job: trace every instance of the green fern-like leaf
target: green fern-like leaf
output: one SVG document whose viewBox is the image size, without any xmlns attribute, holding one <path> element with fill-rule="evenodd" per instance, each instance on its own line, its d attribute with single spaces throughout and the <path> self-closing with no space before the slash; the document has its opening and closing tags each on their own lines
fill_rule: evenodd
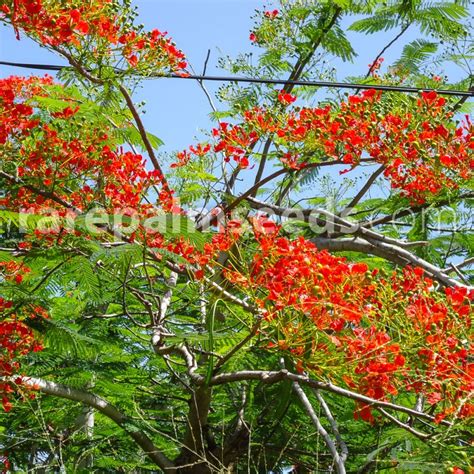
<svg viewBox="0 0 474 474">
<path fill-rule="evenodd" d="M 7 210 L 0 210 L 0 223 L 3 223 L 11 225 L 20 229 L 33 230 L 37 229 L 39 225 L 46 227 L 55 226 L 61 221 L 55 217 L 43 216 L 34 214 L 20 213 Z"/>
<path fill-rule="evenodd" d="M 354 59 L 357 55 L 351 44 L 347 38 L 343 30 L 338 27 L 334 27 L 324 36 L 322 41 L 322 45 L 326 50 L 335 55 L 339 57 L 345 61 L 350 61 Z"/>
<path fill-rule="evenodd" d="M 45 346 L 58 354 L 68 355 L 74 357 L 86 357 L 90 358 L 99 354 L 104 341 L 87 336 L 72 328 L 71 325 L 66 325 L 52 319 L 46 321 L 46 331 L 43 337 Z"/>
<path fill-rule="evenodd" d="M 365 18 L 357 21 L 352 24 L 349 28 L 349 30 L 358 32 L 363 33 L 367 33 L 371 34 L 382 31 L 387 31 L 395 27 L 399 24 L 399 19 L 395 16 L 385 15 L 379 14 L 369 18 Z"/>
<path fill-rule="evenodd" d="M 436 43 L 421 39 L 408 43 L 404 48 L 400 59 L 394 64 L 412 73 L 418 72 L 421 64 L 427 60 L 430 56 L 436 52 L 438 47 Z"/>
</svg>

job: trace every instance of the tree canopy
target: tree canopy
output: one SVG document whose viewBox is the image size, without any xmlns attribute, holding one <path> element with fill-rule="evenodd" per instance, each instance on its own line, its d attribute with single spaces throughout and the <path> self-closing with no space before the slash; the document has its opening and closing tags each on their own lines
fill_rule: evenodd
<svg viewBox="0 0 474 474">
<path fill-rule="evenodd" d="M 202 79 L 197 81 L 208 100 L 214 126 L 187 149 L 170 154 L 160 152 L 161 140 L 146 129 L 133 93 L 143 80 L 190 76 L 185 55 L 166 33 L 136 24 L 137 12 L 129 0 L 0 0 L 0 19 L 20 39 L 27 36 L 68 63 L 56 76 L 11 76 L 0 79 L 0 397 L 0 446 L 5 472 L 145 472 L 190 473 L 253 472 L 471 472 L 473 393 L 472 313 L 474 237 L 472 231 L 474 136 L 467 98 L 443 91 L 473 91 L 471 19 L 467 1 L 380 0 L 280 0 L 256 12 L 249 40 L 257 54 L 221 58 L 220 65 L 232 75 L 267 81 L 223 83 L 214 99 Z M 299 81 L 337 79 L 331 61 L 357 61 L 357 44 L 351 44 L 349 31 L 367 36 L 386 31 L 387 44 L 374 43 L 373 62 L 345 81 L 366 86 L 354 93 L 303 85 Z M 383 62 L 384 53 L 398 44 L 402 55 L 391 65 Z M 456 66 L 462 79 L 451 82 L 444 72 Z M 418 37 L 400 47 L 409 28 Z M 415 87 L 420 93 L 401 93 L 399 86 Z"/>
</svg>

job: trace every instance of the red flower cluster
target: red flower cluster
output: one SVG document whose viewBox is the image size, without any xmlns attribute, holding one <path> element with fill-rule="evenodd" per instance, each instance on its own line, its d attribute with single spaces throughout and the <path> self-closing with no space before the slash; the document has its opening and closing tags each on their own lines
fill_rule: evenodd
<svg viewBox="0 0 474 474">
<path fill-rule="evenodd" d="M 291 104 L 296 101 L 297 97 L 291 94 L 283 92 L 282 90 L 278 95 L 278 98 L 279 102 L 286 106 Z"/>
<path fill-rule="evenodd" d="M 445 100 L 433 92 L 421 94 L 415 114 L 408 111 L 384 112 L 380 94 L 373 90 L 368 90 L 359 95 L 350 97 L 336 111 L 329 106 L 321 108 L 305 108 L 283 114 L 257 107 L 245 113 L 243 123 L 232 125 L 223 122 L 218 129 L 213 130 L 213 135 L 219 140 L 214 151 L 223 151 L 227 162 L 231 157 L 244 168 L 249 165 L 249 156 L 256 142 L 264 136 L 275 134 L 282 163 L 294 169 L 303 168 L 309 161 L 333 159 L 351 166 L 347 171 L 358 166 L 361 160 L 379 163 L 385 166 L 384 175 L 390 180 L 392 188 L 397 189 L 413 203 L 420 204 L 447 189 L 453 190 L 473 176 L 474 160 L 472 153 L 474 146 L 474 129 L 468 118 L 460 126 L 446 125 L 446 117 L 453 115 L 445 108 Z M 279 93 L 279 101 L 287 106 L 296 98 L 289 94 Z"/>
<path fill-rule="evenodd" d="M 20 263 L 18 263 L 12 260 L 8 261 L 4 261 L 0 262 L 0 275 L 7 281 L 13 281 L 18 284 L 22 283 L 23 279 L 26 274 L 30 273 L 31 269 Z M 2 308 L 2 304 L 0 300 L 0 309 Z"/>
<path fill-rule="evenodd" d="M 223 152 L 225 162 L 229 162 L 231 158 L 242 168 L 248 168 L 249 162 L 247 155 L 252 147 L 255 145 L 259 138 L 258 132 L 252 130 L 248 131 L 244 127 L 237 125 L 230 125 L 227 123 L 223 122 L 219 124 L 219 128 L 213 130 L 213 136 L 219 140 L 214 149 L 215 152 Z"/>
<path fill-rule="evenodd" d="M 157 230 L 141 228 L 138 238 L 149 248 L 157 250 L 156 255 L 161 259 L 159 249 L 164 250 L 178 256 L 194 267 L 195 278 L 199 279 L 203 278 L 206 272 L 206 266 L 212 263 L 212 261 L 218 257 L 220 252 L 228 251 L 237 240 L 240 234 L 240 224 L 232 223 L 226 228 L 220 229 L 220 232 L 213 234 L 211 239 L 200 248 L 195 245 L 184 237 L 179 237 L 172 239 L 167 239 Z M 183 270 L 185 266 L 181 265 Z"/>
<path fill-rule="evenodd" d="M 67 217 L 71 211 L 64 206 L 65 202 L 82 212 L 97 206 L 109 213 L 132 214 L 140 220 L 156 217 L 165 212 L 181 214 L 182 210 L 176 204 L 173 195 L 158 173 L 147 171 L 143 157 L 115 146 L 114 137 L 105 130 L 90 128 L 83 130 L 81 121 L 76 119 L 80 114 L 80 108 L 68 106 L 59 112 L 50 113 L 36 97 L 43 97 L 52 83 L 51 79 L 23 79 L 14 77 L 0 80 L 0 104 L 1 132 L 0 153 L 5 169 L 12 176 L 18 176 L 23 182 L 15 187 L 11 182 L 10 194 L 1 199 L 0 204 L 9 208 L 26 208 L 30 212 L 44 214 L 52 211 L 60 216 Z M 233 230 L 219 233 L 200 250 L 183 238 L 165 238 L 161 232 L 139 227 L 129 239 L 144 241 L 149 248 L 164 249 L 175 254 L 196 266 L 201 275 L 204 267 L 221 251 L 229 248 L 235 237 Z M 52 230 L 35 231 L 37 243 L 44 245 L 61 245 L 68 234 L 72 238 L 81 236 L 80 232 L 56 226 Z M 4 262 L 4 278 L 21 283 L 26 270 L 18 268 L 14 262 Z M 161 190 L 158 194 L 158 206 L 142 203 L 144 196 L 152 186 L 161 184 Z M 182 156 L 182 161 L 192 154 L 198 157 L 206 155 L 211 149 L 211 145 L 198 145 Z M 21 245 L 27 249 L 29 241 Z M 29 235 L 28 240 L 35 239 Z"/>
<path fill-rule="evenodd" d="M 269 295 L 259 303 L 268 310 L 267 319 L 272 319 L 284 308 L 291 307 L 305 314 L 320 330 L 330 329 L 336 331 L 342 330 L 346 323 L 359 322 L 366 308 L 359 303 L 365 300 L 365 293 L 359 282 L 365 278 L 367 266 L 362 264 L 354 265 L 349 264 L 342 258 L 333 256 L 326 251 L 318 251 L 313 244 L 302 238 L 292 242 L 284 238 L 275 238 L 275 225 L 267 220 L 256 224 L 255 230 L 259 239 L 261 250 L 254 259 L 251 276 L 252 283 L 261 288 L 266 288 Z M 340 297 L 344 294 L 351 294 L 351 299 Z M 265 303 L 270 303 L 268 309 Z"/>
<path fill-rule="evenodd" d="M 458 410 L 458 416 L 472 416 L 474 407 L 466 401 L 474 387 L 472 349 L 468 344 L 469 320 L 474 291 L 470 293 L 464 288 L 448 289 L 445 296 L 431 290 L 434 282 L 424 276 L 421 269 L 406 268 L 402 274 L 394 273 L 388 280 L 370 271 L 365 263 L 352 264 L 345 259 L 331 255 L 326 251 L 320 251 L 310 242 L 302 238 L 292 241 L 278 236 L 278 225 L 267 219 L 258 219 L 254 226 L 260 248 L 247 275 L 230 268 L 225 273 L 227 279 L 252 294 L 264 312 L 267 326 L 264 330 L 271 339 L 269 346 L 289 351 L 297 361 L 297 368 L 345 382 L 348 386 L 372 398 L 383 400 L 395 397 L 401 388 L 428 394 L 428 403 L 437 404 L 439 417 L 447 416 Z M 374 419 L 369 407 L 360 405 L 356 415 L 370 421 Z"/>
<path fill-rule="evenodd" d="M 178 161 L 171 164 L 170 168 L 175 168 L 185 166 L 192 158 L 194 156 L 198 158 L 205 156 L 211 149 L 211 146 L 208 144 L 202 144 L 200 143 L 196 146 L 190 146 L 189 151 L 185 150 L 177 153 Z"/>
<path fill-rule="evenodd" d="M 13 302 L 0 297 L 0 376 L 3 380 L 0 384 L 0 396 L 2 399 L 2 404 L 5 411 L 10 411 L 12 407 L 11 397 L 23 387 L 24 387 L 23 380 L 19 373 L 21 367 L 19 360 L 30 352 L 37 352 L 42 350 L 42 346 L 36 339 L 32 331 L 23 321 L 27 317 L 31 319 L 38 317 L 47 317 L 47 313 L 43 308 L 35 306 L 23 309 L 18 313 L 13 312 Z M 14 381 L 6 380 L 15 376 Z"/>
<path fill-rule="evenodd" d="M 255 107 L 252 109 L 244 112 L 244 118 L 246 127 L 252 128 L 258 131 L 258 134 L 273 134 L 283 125 L 283 121 L 279 119 L 278 115 L 269 110 L 262 107 Z"/>
<path fill-rule="evenodd" d="M 381 95 L 370 89 L 359 96 L 349 97 L 348 102 L 342 103 L 339 111 L 333 112 L 330 107 L 319 109 L 302 109 L 298 114 L 290 114 L 287 127 L 277 132 L 280 138 L 290 144 L 305 142 L 312 145 L 321 155 L 341 160 L 355 168 L 363 157 L 367 156 L 386 167 L 385 176 L 390 179 L 392 187 L 398 189 L 414 203 L 423 203 L 430 196 L 436 195 L 444 189 L 457 187 L 459 182 L 468 180 L 474 170 L 474 160 L 471 153 L 474 148 L 473 126 L 468 121 L 460 127 L 453 126 L 448 128 L 443 124 L 449 112 L 444 108 L 445 100 L 432 93 L 423 93 L 418 103 L 418 112 L 415 116 L 410 113 L 393 113 L 379 114 L 377 106 Z"/>
<path fill-rule="evenodd" d="M 56 48 L 61 47 L 82 49 L 84 45 L 94 43 L 95 54 L 107 58 L 126 59 L 130 66 L 134 68 L 141 64 L 161 70 L 180 71 L 187 67 L 183 54 L 164 33 L 157 30 L 150 32 L 144 32 L 130 25 L 130 18 L 122 17 L 117 13 L 116 0 L 95 0 L 86 4 L 78 0 L 69 0 L 60 2 L 49 0 L 8 0 L 2 4 L 1 10 L 3 19 L 11 23 L 16 30 L 18 39 L 20 30 L 46 46 Z"/>
<path fill-rule="evenodd" d="M 405 314 L 413 331 L 420 339 L 421 348 L 417 350 L 418 359 L 413 368 L 413 373 L 408 379 L 408 386 L 424 394 L 431 405 L 444 403 L 444 410 L 438 413 L 437 419 L 441 419 L 459 410 L 459 417 L 474 417 L 474 404 L 469 402 L 469 395 L 474 389 L 474 364 L 472 360 L 473 351 L 469 344 L 468 339 L 463 337 L 463 332 L 470 329 L 472 312 L 471 303 L 474 299 L 474 291 L 469 292 L 466 288 L 446 288 L 446 300 L 441 301 L 431 292 L 426 292 L 426 286 L 431 284 L 431 280 L 421 277 L 421 272 L 405 270 L 405 279 L 409 281 L 408 299 L 405 303 Z M 464 402 L 460 407 L 455 405 L 460 401 Z"/>
<path fill-rule="evenodd" d="M 52 84 L 52 78 L 48 76 L 41 78 L 32 77 L 30 78 L 21 78 L 13 76 L 5 79 L 0 79 L 0 146 L 5 145 L 10 137 L 13 136 L 18 139 L 29 135 L 32 129 L 38 125 L 38 120 L 33 117 L 33 108 L 25 102 L 35 96 L 44 94 L 43 86 Z"/>
<path fill-rule="evenodd" d="M 11 207 L 16 206 L 41 209 L 45 205 L 65 212 L 64 206 L 47 196 L 50 193 L 84 211 L 95 204 L 109 210 L 129 207 L 138 209 L 143 196 L 151 185 L 162 183 L 162 177 L 156 172 L 146 171 L 144 157 L 116 147 L 113 137 L 101 129 L 83 129 L 80 122 L 74 119 L 80 108 L 67 107 L 59 113 L 49 113 L 40 101 L 35 101 L 35 96 L 46 96 L 46 87 L 52 84 L 51 78 L 25 78 L 11 77 L 0 81 L 0 155 L 6 171 L 25 180 L 28 186 L 16 188 L 16 192 L 1 200 L 1 204 Z M 160 196 L 162 208 L 168 210 L 175 206 L 171 192 L 164 186 Z M 31 189 L 31 184 L 44 192 L 39 194 Z M 39 118 L 37 111 L 41 111 L 41 122 Z"/>
<path fill-rule="evenodd" d="M 406 360 L 401 353 L 399 344 L 393 342 L 390 336 L 383 330 L 379 330 L 372 325 L 368 329 L 355 327 L 351 335 L 341 338 L 342 345 L 347 354 L 347 361 L 354 365 L 354 375 L 342 377 L 349 386 L 372 398 L 385 401 L 389 395 L 395 396 L 398 392 L 397 385 L 398 379 L 406 374 L 407 370 L 405 366 Z M 374 419 L 369 406 L 359 403 L 359 408 L 355 413 L 356 418 L 360 418 L 370 422 Z M 360 377 L 358 383 L 353 380 Z"/>
</svg>

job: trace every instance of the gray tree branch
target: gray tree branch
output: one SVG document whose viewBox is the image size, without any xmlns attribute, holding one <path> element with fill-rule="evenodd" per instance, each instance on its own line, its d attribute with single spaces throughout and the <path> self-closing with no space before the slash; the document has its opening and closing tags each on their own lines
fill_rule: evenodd
<svg viewBox="0 0 474 474">
<path fill-rule="evenodd" d="M 43 393 L 81 403 L 95 409 L 113 421 L 127 432 L 129 435 L 153 462 L 167 473 L 175 473 L 177 472 L 173 463 L 165 454 L 156 447 L 151 439 L 146 434 L 139 430 L 127 430 L 125 425 L 128 420 L 127 416 L 121 412 L 106 400 L 92 393 L 80 390 L 40 378 L 33 377 L 31 378 L 24 378 L 24 382 L 28 385 L 35 387 Z M 17 377 L 9 377 L 12 381 Z"/>
<path fill-rule="evenodd" d="M 311 404 L 305 392 L 300 386 L 298 382 L 292 382 L 293 389 L 299 398 L 304 408 L 318 432 L 323 439 L 331 454 L 338 474 L 345 474 L 346 472 L 345 466 L 343 461 L 337 450 L 334 442 L 331 438 L 326 430 L 322 425 Z"/>
<path fill-rule="evenodd" d="M 318 390 L 312 389 L 321 406 L 331 426 L 332 431 L 336 439 L 338 446 L 340 454 L 341 460 L 344 464 L 347 459 L 348 455 L 348 448 L 341 435 L 337 424 L 325 400 L 321 394 Z"/>
<path fill-rule="evenodd" d="M 324 209 L 300 209 L 284 208 L 263 202 L 251 197 L 245 197 L 251 206 L 257 209 L 280 216 L 299 219 L 319 225 L 325 225 L 329 223 L 336 226 L 339 232 L 356 236 L 352 238 L 337 239 L 333 238 L 316 237 L 310 240 L 319 248 L 335 251 L 355 251 L 375 255 L 402 266 L 409 264 L 423 268 L 428 275 L 443 285 L 453 287 L 458 286 L 465 287 L 466 285 L 452 278 L 440 268 L 406 250 L 415 243 L 405 242 L 385 236 L 363 226 L 359 223 L 351 222 Z M 319 215 L 325 216 L 326 220 L 320 220 Z M 424 244 L 422 241 L 416 244 Z"/>
<path fill-rule="evenodd" d="M 295 381 L 301 384 L 306 385 L 316 389 L 333 393 L 358 402 L 366 404 L 374 408 L 380 407 L 387 410 L 391 410 L 410 415 L 414 417 L 434 422 L 435 417 L 425 413 L 400 405 L 375 399 L 364 395 L 335 385 L 330 382 L 323 382 L 312 379 L 305 375 L 295 374 L 284 369 L 278 371 L 262 370 L 246 370 L 220 374 L 211 378 L 209 382 L 209 386 L 219 385 L 246 380 L 253 380 L 260 381 L 267 384 L 276 383 L 285 380 Z M 197 385 L 206 383 L 205 377 L 196 374 L 195 370 L 188 374 Z M 446 426 L 452 426 L 452 423 L 446 420 L 443 420 L 439 423 Z"/>
</svg>

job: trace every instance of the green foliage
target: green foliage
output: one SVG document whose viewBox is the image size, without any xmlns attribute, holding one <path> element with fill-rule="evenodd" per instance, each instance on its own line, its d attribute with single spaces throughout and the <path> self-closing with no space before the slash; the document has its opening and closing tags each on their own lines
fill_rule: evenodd
<svg viewBox="0 0 474 474">
<path fill-rule="evenodd" d="M 30 251 L 19 250 L 25 231 L 65 223 L 62 219 L 0 210 L 0 260 L 20 261 L 32 269 L 20 288 L 0 277 L 0 297 L 14 298 L 18 308 L 37 304 L 48 308 L 49 318 L 32 318 L 26 321 L 43 343 L 44 351 L 28 355 L 22 367 L 25 373 L 100 396 L 118 409 L 125 417 L 119 426 L 98 410 L 94 410 L 94 428 L 87 431 L 83 404 L 38 393 L 35 399 L 18 400 L 11 414 L 0 412 L 0 443 L 7 452 L 16 472 L 157 472 L 157 468 L 129 435 L 144 434 L 171 459 L 184 457 L 183 440 L 191 437 L 189 427 L 196 405 L 197 388 L 182 351 L 192 353 L 196 374 L 205 377 L 206 385 L 215 374 L 247 370 L 281 370 L 281 354 L 268 349 L 268 336 L 255 325 L 262 315 L 245 309 L 235 298 L 255 305 L 261 295 L 234 289 L 222 275 L 220 261 L 206 280 L 188 278 L 189 262 L 165 247 L 148 251 L 138 243 L 96 239 L 84 216 L 75 219 L 77 234 L 69 233 L 50 246 L 33 243 Z M 454 63 L 461 66 L 472 57 L 472 47 L 457 51 L 465 37 L 468 12 L 466 2 L 386 1 L 280 1 L 278 18 L 271 20 L 258 11 L 253 29 L 259 39 L 257 53 L 221 58 L 219 65 L 236 75 L 272 79 L 337 78 L 331 64 L 357 59 L 357 42 L 350 43 L 351 33 L 380 34 L 385 43 L 374 40 L 373 58 L 407 29 L 416 30 L 416 38 L 403 46 L 400 58 L 391 65 L 388 76 L 364 78 L 368 70 L 364 64 L 356 80 L 367 84 L 400 82 L 420 89 L 441 86 L 429 73 L 430 67 Z M 224 472 L 221 457 L 230 453 L 235 472 L 285 472 L 292 465 L 302 472 L 332 472 L 333 462 L 326 444 L 309 420 L 289 381 L 248 380 L 212 386 L 208 409 L 199 432 L 215 465 L 212 472 Z M 352 399 L 321 392 L 338 424 L 340 433 L 348 446 L 347 472 L 444 472 L 456 465 L 469 469 L 472 448 L 466 444 L 472 427 L 459 421 L 448 430 L 397 414 L 399 421 L 431 434 L 425 442 L 385 418 L 377 417 L 373 426 L 353 418 L 360 408 Z M 474 188 L 449 191 L 419 208 L 378 181 L 356 204 L 347 218 L 367 224 L 375 221 L 383 236 L 423 243 L 412 248 L 413 254 L 450 271 L 451 266 L 473 257 L 472 200 L 461 197 Z M 132 115 L 118 90 L 120 74 L 109 68 L 101 77 L 111 79 L 102 86 L 90 87 L 71 70 L 60 72 L 68 87 L 50 87 L 48 97 L 35 97 L 30 101 L 37 114 L 62 111 L 66 106 L 79 107 L 72 130 L 88 127 L 109 131 L 115 144 L 146 150 Z M 255 191 L 259 199 L 294 208 L 322 208 L 335 213 L 342 212 L 373 172 L 370 167 L 350 179 L 316 168 L 293 171 Z M 166 170 L 182 206 L 193 211 L 229 201 L 248 184 L 249 176 L 222 168 L 222 155 L 210 153 L 180 168 Z M 223 109 L 209 113 L 213 121 L 240 122 L 245 110 L 264 105 L 276 115 L 285 113 L 276 99 L 279 86 L 258 84 L 221 86 L 217 95 Z M 153 217 L 153 226 L 169 244 L 182 238 L 200 251 L 217 234 L 198 231 L 191 217 L 165 214 Z M 239 244 L 229 251 L 232 266 L 244 273 L 253 271 L 256 245 L 245 228 Z M 337 110 L 344 94 L 297 87 L 298 106 L 331 104 Z M 387 114 L 414 110 L 416 97 L 387 92 L 375 112 Z M 327 238 L 329 234 L 305 222 L 281 219 L 283 235 Z M 354 252 L 340 252 L 341 256 L 389 274 L 396 266 L 385 258 Z M 331 433 L 331 425 L 313 391 L 306 392 L 324 428 Z M 308 139 L 303 151 L 315 163 L 328 158 L 314 151 L 320 144 Z M 267 157 L 269 174 L 278 168 L 278 138 Z M 469 76 L 454 83 L 441 84 L 443 88 L 469 88 Z M 164 144 L 156 135 L 146 134 L 154 150 Z M 246 219 L 251 207 L 243 201 L 236 210 Z M 232 172 L 236 173 L 237 191 L 226 188 Z M 104 216 L 102 224 L 113 228 L 116 216 Z M 401 402 L 412 408 L 417 400 L 407 395 Z M 474 282 L 474 269 L 463 272 L 467 282 Z M 291 358 L 287 357 L 284 366 L 295 373 Z M 86 62 L 94 72 L 93 56 L 88 53 Z M 235 301 L 221 301 L 229 290 Z M 170 283 L 173 270 L 178 272 L 176 284 Z M 323 333 L 320 340 L 327 344 L 331 335 Z M 467 103 L 455 111 L 462 113 L 471 106 Z M 122 216 L 125 228 L 132 218 Z M 175 161 L 163 154 L 161 162 Z M 118 2 L 119 7 L 129 8 L 128 2 Z M 166 315 L 160 313 L 169 299 Z M 151 343 L 159 332 L 160 342 Z"/>
<path fill-rule="evenodd" d="M 411 73 L 418 72 L 421 64 L 422 64 L 433 54 L 437 51 L 437 44 L 429 41 L 420 39 L 421 40 L 416 40 L 406 45 L 403 49 L 401 57 L 395 64 L 399 67 Z"/>
</svg>

